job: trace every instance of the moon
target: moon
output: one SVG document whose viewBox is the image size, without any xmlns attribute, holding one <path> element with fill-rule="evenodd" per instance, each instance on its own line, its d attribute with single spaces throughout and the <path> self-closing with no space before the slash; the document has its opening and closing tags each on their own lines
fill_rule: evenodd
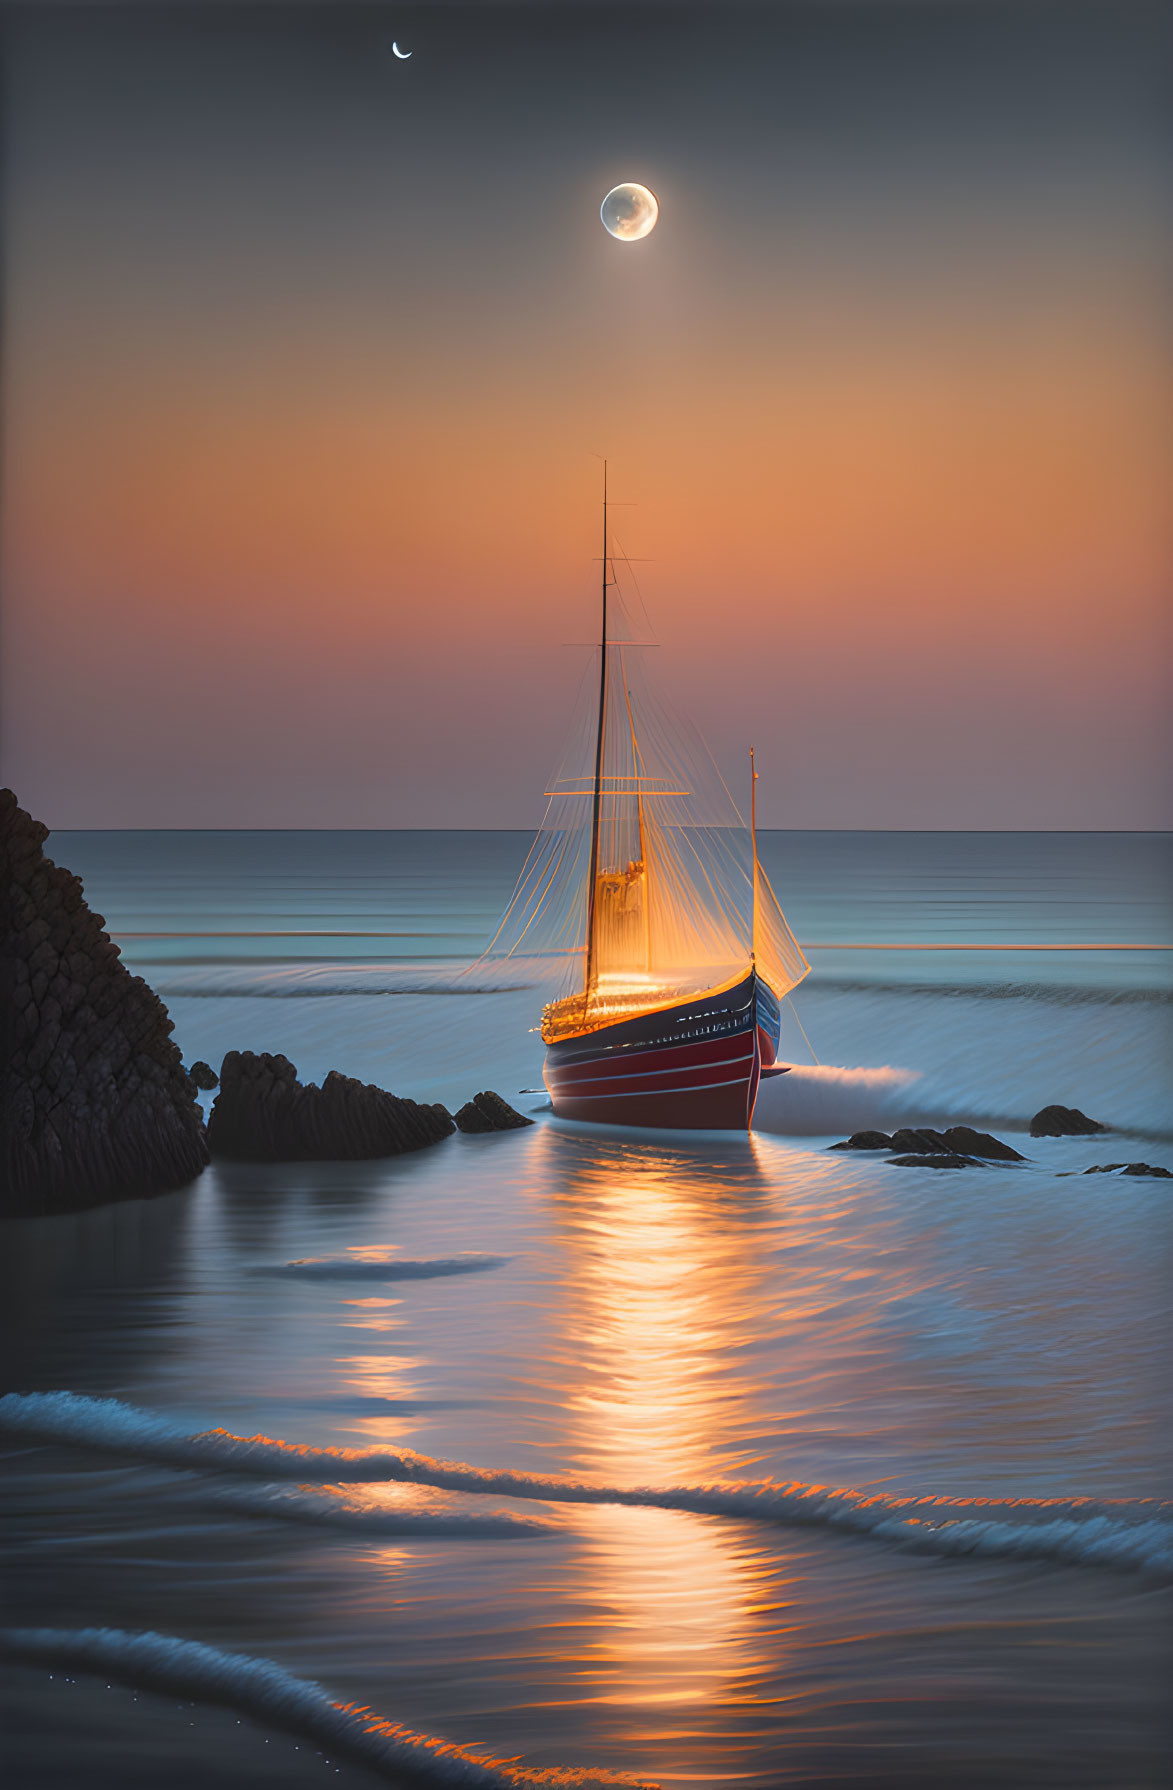
<svg viewBox="0 0 1173 1790">
<path fill-rule="evenodd" d="M 625 242 L 637 241 L 647 236 L 655 228 L 659 214 L 659 202 L 651 190 L 640 183 L 628 182 L 614 187 L 604 198 L 600 211 L 601 220 L 612 237 Z"/>
<path fill-rule="evenodd" d="M 392 41 L 392 51 L 395 57 L 402 60 L 410 59 L 413 52 L 404 52 L 399 49 L 397 42 Z"/>
</svg>

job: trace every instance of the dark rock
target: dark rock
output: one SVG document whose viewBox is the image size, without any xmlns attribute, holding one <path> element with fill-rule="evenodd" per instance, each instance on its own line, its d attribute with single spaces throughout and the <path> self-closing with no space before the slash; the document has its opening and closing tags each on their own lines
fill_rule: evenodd
<svg viewBox="0 0 1173 1790">
<path fill-rule="evenodd" d="M 2 790 L 0 802 L 0 1216 L 27 1216 L 68 1211 L 122 1199 L 148 1197 L 182 1186 L 198 1175 L 208 1160 L 203 1125 L 165 1007 L 144 981 L 127 970 L 100 917 L 87 907 L 80 881 L 43 855 L 48 830 L 19 807 L 11 790 Z"/>
<path fill-rule="evenodd" d="M 285 1056 L 232 1051 L 226 1055 L 221 1066 L 219 1090 L 208 1121 L 208 1144 L 214 1156 L 251 1161 L 358 1160 L 385 1157 L 426 1147 L 451 1134 L 454 1121 L 443 1106 L 418 1104 L 331 1070 L 321 1085 L 299 1083 L 294 1065 Z"/>
<path fill-rule="evenodd" d="M 1012 1147 L 989 1134 L 977 1131 L 967 1126 L 955 1126 L 947 1129 L 943 1135 L 950 1147 L 957 1153 L 981 1158 L 1008 1161 L 1022 1161 L 1027 1160 Z"/>
<path fill-rule="evenodd" d="M 455 1116 L 455 1124 L 460 1131 L 467 1134 L 478 1134 L 520 1128 L 531 1125 L 533 1121 L 519 1113 L 493 1091 L 478 1092 Z"/>
<path fill-rule="evenodd" d="M 981 1165 L 967 1156 L 946 1152 L 935 1151 L 930 1153 L 905 1155 L 889 1158 L 889 1164 L 893 1166 L 910 1167 L 926 1167 L 938 1169 L 960 1168 Z"/>
<path fill-rule="evenodd" d="M 942 1134 L 932 1130 L 902 1128 L 892 1135 L 890 1148 L 901 1152 L 921 1155 L 938 1153 L 943 1154 L 955 1153 L 950 1144 Z"/>
<path fill-rule="evenodd" d="M 217 1088 L 219 1079 L 213 1069 L 205 1061 L 199 1060 L 192 1064 L 188 1072 L 190 1078 L 198 1090 L 209 1091 Z"/>
<path fill-rule="evenodd" d="M 1030 1136 L 1043 1137 L 1073 1135 L 1089 1135 L 1107 1131 L 1111 1128 L 1093 1120 L 1078 1109 L 1072 1109 L 1059 1105 L 1051 1105 L 1040 1110 L 1033 1118 L 1030 1125 Z"/>
<path fill-rule="evenodd" d="M 829 1148 L 837 1150 L 876 1150 L 892 1148 L 892 1139 L 884 1132 L 869 1130 L 852 1134 L 848 1140 L 831 1145 Z"/>
<path fill-rule="evenodd" d="M 1173 1174 L 1166 1168 L 1139 1162 L 1125 1164 L 1117 1163 L 1095 1166 L 1082 1171 L 1086 1174 L 1107 1173 L 1116 1173 L 1134 1176 L 1147 1176 L 1159 1178 L 1173 1178 Z"/>
</svg>

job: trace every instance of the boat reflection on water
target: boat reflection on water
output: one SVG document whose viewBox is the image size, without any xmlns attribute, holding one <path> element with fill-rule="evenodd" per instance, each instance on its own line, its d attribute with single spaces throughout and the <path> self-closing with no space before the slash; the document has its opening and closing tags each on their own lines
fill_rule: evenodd
<svg viewBox="0 0 1173 1790">
<path fill-rule="evenodd" d="M 565 1159 L 561 1175 L 552 1174 L 555 1223 L 564 1246 L 560 1309 L 563 1328 L 558 1362 L 567 1441 L 575 1470 L 605 1483 L 666 1485 L 734 1477 L 750 1469 L 762 1418 L 762 1392 L 752 1367 L 769 1304 L 763 1283 L 770 1264 L 754 1246 L 758 1231 L 771 1224 L 769 1192 L 753 1138 L 680 1149 L 650 1133 L 631 1141 L 571 1139 L 550 1129 L 544 1146 Z M 571 1599 L 591 1633 L 575 1635 L 574 1669 L 585 1701 L 616 1706 L 611 1737 L 635 1770 L 653 1759 L 660 1778 L 702 1775 L 707 1782 L 724 1775 L 703 1737 L 706 1729 L 727 1729 L 730 1703 L 753 1702 L 755 1679 L 772 1668 L 755 1657 L 762 1570 L 777 1570 L 776 1553 L 766 1563 L 759 1539 L 743 1527 L 686 1512 L 585 1505 L 575 1513 L 583 1544 L 575 1559 Z M 713 1734 L 717 1754 L 728 1753 L 729 1736 Z"/>
</svg>

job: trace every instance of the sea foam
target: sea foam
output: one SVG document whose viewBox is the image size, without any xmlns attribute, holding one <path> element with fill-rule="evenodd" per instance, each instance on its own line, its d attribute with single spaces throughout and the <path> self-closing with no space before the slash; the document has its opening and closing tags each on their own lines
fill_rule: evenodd
<svg viewBox="0 0 1173 1790">
<path fill-rule="evenodd" d="M 320 1685 L 291 1675 L 273 1661 L 153 1632 L 133 1633 L 109 1628 L 0 1630 L 0 1655 L 15 1663 L 98 1673 L 135 1687 L 232 1708 L 253 1719 L 312 1741 L 332 1755 L 363 1765 L 394 1784 L 405 1781 L 470 1790 L 525 1790 L 529 1786 L 544 1786 L 551 1790 L 593 1790 L 597 1787 L 635 1786 L 638 1780 L 618 1774 L 569 1767 L 529 1772 L 515 1763 L 480 1758 L 454 1743 L 412 1730 L 357 1705 L 336 1703 Z"/>
<path fill-rule="evenodd" d="M 469 1252 L 455 1257 L 418 1259 L 374 1258 L 353 1256 L 296 1260 L 281 1264 L 261 1265 L 251 1269 L 253 1275 L 327 1282 L 382 1282 L 429 1279 L 482 1272 L 506 1265 L 509 1258 Z"/>
<path fill-rule="evenodd" d="M 312 1525 L 359 1537 L 400 1538 L 438 1540 L 525 1539 L 558 1533 L 555 1525 L 543 1517 L 525 1517 L 502 1512 L 483 1512 L 366 1505 L 350 1501 L 334 1488 L 249 1486 L 217 1491 L 207 1505 L 213 1512 Z"/>
<path fill-rule="evenodd" d="M 953 1495 L 881 1493 L 792 1482 L 721 1482 L 692 1486 L 615 1486 L 507 1469 L 484 1469 L 400 1449 L 313 1447 L 262 1436 L 240 1437 L 222 1429 L 187 1435 L 166 1419 L 117 1400 L 85 1397 L 62 1391 L 0 1397 L 0 1431 L 38 1441 L 88 1447 L 177 1468 L 308 1484 L 408 1483 L 449 1491 L 567 1504 L 613 1504 L 661 1508 L 717 1517 L 826 1529 L 941 1557 L 1026 1558 L 1139 1572 L 1161 1580 L 1173 1579 L 1173 1503 L 1151 1499 L 1031 1498 L 994 1499 Z"/>
<path fill-rule="evenodd" d="M 854 1068 L 823 1065 L 795 1065 L 783 1075 L 762 1080 L 754 1108 L 754 1129 L 789 1136 L 818 1136 L 877 1128 L 886 1129 L 909 1122 L 908 1115 L 915 1110 L 915 1089 L 920 1077 L 916 1072 L 887 1065 L 874 1068 Z"/>
</svg>

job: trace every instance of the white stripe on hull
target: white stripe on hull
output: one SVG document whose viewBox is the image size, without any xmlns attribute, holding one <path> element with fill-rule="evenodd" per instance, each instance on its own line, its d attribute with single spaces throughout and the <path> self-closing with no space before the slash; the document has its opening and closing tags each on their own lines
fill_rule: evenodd
<svg viewBox="0 0 1173 1790">
<path fill-rule="evenodd" d="M 588 1083 L 604 1080 L 631 1080 L 646 1079 L 650 1077 L 705 1072 L 730 1064 L 742 1064 L 751 1062 L 753 1053 L 751 1049 L 736 1056 L 698 1064 L 685 1064 L 675 1068 L 662 1068 L 652 1071 L 630 1071 L 613 1063 L 607 1064 L 607 1073 L 584 1077 L 571 1074 L 571 1068 L 576 1071 L 582 1067 L 603 1062 L 603 1059 L 592 1059 L 588 1065 L 575 1064 L 562 1071 L 561 1067 L 557 1071 L 561 1085 L 569 1086 L 583 1079 Z"/>
</svg>

